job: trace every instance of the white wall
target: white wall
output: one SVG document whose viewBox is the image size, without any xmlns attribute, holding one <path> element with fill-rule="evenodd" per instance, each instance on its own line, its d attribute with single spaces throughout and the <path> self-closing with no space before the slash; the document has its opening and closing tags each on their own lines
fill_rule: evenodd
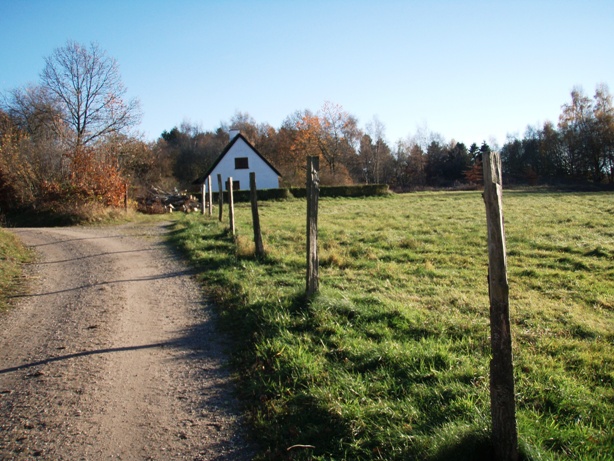
<svg viewBox="0 0 614 461">
<path fill-rule="evenodd" d="M 261 157 L 257 155 L 243 139 L 239 138 L 232 147 L 215 167 L 211 174 L 212 190 L 218 193 L 218 186 L 217 175 L 221 173 L 224 185 L 228 177 L 232 177 L 234 182 L 239 181 L 240 190 L 249 190 L 249 176 L 250 172 L 255 172 L 257 189 L 270 189 L 279 187 L 279 180 L 277 175 Z M 249 169 L 235 169 L 235 157 L 248 157 Z"/>
</svg>

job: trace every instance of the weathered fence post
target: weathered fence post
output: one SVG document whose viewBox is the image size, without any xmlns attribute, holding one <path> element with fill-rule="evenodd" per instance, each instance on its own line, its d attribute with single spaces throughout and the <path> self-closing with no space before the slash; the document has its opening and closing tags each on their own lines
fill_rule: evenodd
<svg viewBox="0 0 614 461">
<path fill-rule="evenodd" d="M 318 210 L 319 188 L 319 178 L 318 174 L 319 168 L 319 157 L 315 156 L 310 156 L 307 161 L 307 182 L 306 186 L 307 198 L 307 268 L 306 291 L 308 296 L 315 294 L 319 288 L 319 278 L 318 269 L 319 263 L 317 241 L 317 226 Z"/>
<path fill-rule="evenodd" d="M 207 211 L 208 216 L 212 216 L 212 212 L 213 204 L 212 206 L 213 198 L 212 191 L 211 176 L 209 175 L 207 179 L 208 187 L 208 213 Z"/>
<path fill-rule="evenodd" d="M 507 277 L 506 247 L 502 203 L 502 188 L 501 159 L 499 153 L 489 152 L 483 154 L 484 197 L 487 217 L 489 263 L 488 279 L 490 306 L 490 324 L 492 357 L 490 365 L 490 385 L 492 432 L 492 440 L 496 461 L 516 461 L 518 457 L 518 439 L 516 422 L 511 329 L 509 315 L 509 287 Z"/>
<path fill-rule="evenodd" d="M 250 172 L 250 197 L 252 213 L 253 227 L 254 234 L 255 252 L 258 257 L 263 257 L 265 253 L 262 237 L 259 216 L 257 200 L 257 193 L 255 172 Z"/>
<path fill-rule="evenodd" d="M 221 174 L 217 174 L 218 186 L 218 195 L 219 217 L 219 221 L 222 222 L 223 218 L 223 185 L 222 176 Z"/>
<path fill-rule="evenodd" d="M 206 198 L 206 184 L 204 181 L 201 188 L 202 196 L 202 213 L 204 216 L 207 201 Z"/>
<path fill-rule="evenodd" d="M 128 210 L 128 182 L 124 183 L 124 209 L 127 213 Z"/>
<path fill-rule="evenodd" d="M 229 222 L 231 234 L 234 236 L 235 234 L 235 227 L 234 210 L 233 187 L 233 181 L 232 177 L 228 177 L 228 184 L 229 218 Z"/>
</svg>

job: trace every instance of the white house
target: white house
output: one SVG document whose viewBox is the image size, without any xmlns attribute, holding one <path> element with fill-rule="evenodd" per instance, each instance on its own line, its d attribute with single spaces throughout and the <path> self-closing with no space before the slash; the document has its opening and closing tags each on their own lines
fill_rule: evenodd
<svg viewBox="0 0 614 461">
<path fill-rule="evenodd" d="M 231 130 L 229 143 L 209 169 L 202 177 L 194 181 L 193 184 L 206 184 L 207 178 L 211 176 L 212 188 L 213 192 L 219 192 L 217 176 L 221 174 L 224 186 L 226 190 L 228 178 L 233 177 L 233 190 L 249 190 L 250 186 L 249 173 L 255 172 L 257 189 L 270 189 L 279 187 L 279 179 L 281 175 L 273 165 L 267 161 L 239 131 Z"/>
</svg>

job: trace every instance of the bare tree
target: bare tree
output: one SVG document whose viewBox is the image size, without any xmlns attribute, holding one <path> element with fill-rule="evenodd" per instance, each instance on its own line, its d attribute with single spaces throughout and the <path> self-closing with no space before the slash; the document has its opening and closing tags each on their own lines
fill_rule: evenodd
<svg viewBox="0 0 614 461">
<path fill-rule="evenodd" d="M 384 138 L 385 136 L 385 127 L 378 117 L 374 116 L 371 122 L 367 123 L 366 128 L 366 132 L 375 143 L 372 152 L 373 163 L 372 168 L 373 172 L 373 176 L 375 183 L 379 183 L 381 178 L 381 172 L 385 148 L 387 148 Z"/>
<path fill-rule="evenodd" d="M 47 89 L 41 86 L 30 85 L 22 88 L 17 88 L 9 92 L 2 103 L 6 111 L 19 126 L 23 130 L 31 136 L 38 138 L 44 136 L 51 136 L 55 137 L 56 132 L 63 130 L 60 111 Z"/>
<path fill-rule="evenodd" d="M 29 165 L 29 169 L 40 178 L 54 178 L 61 175 L 65 166 L 63 144 L 59 138 L 58 133 L 67 134 L 67 128 L 63 123 L 61 113 L 48 91 L 41 86 L 30 85 L 22 88 L 16 88 L 3 97 L 2 107 L 12 122 L 25 135 L 21 140 L 18 151 L 19 151 L 20 164 Z"/>
<path fill-rule="evenodd" d="M 89 48 L 69 40 L 65 46 L 57 49 L 45 61 L 45 67 L 41 74 L 42 85 L 53 97 L 56 105 L 59 109 L 65 125 L 70 127 L 70 138 L 66 140 L 73 148 L 80 148 L 108 135 L 120 133 L 138 123 L 141 117 L 139 102 L 135 99 L 124 101 L 126 89 L 122 82 L 116 60 L 110 57 L 96 44 L 91 44 Z"/>
<path fill-rule="evenodd" d="M 320 110 L 317 119 L 318 125 L 316 131 L 319 148 L 323 157 L 327 163 L 334 178 L 339 163 L 343 157 L 349 154 L 350 151 L 354 155 L 362 134 L 358 128 L 357 119 L 344 110 L 341 105 L 326 101 Z"/>
<path fill-rule="evenodd" d="M 604 175 L 608 179 L 609 183 L 614 183 L 614 108 L 613 99 L 606 84 L 602 83 L 597 86 L 594 97 L 593 113 L 595 129 L 595 133 L 594 152 L 592 156 L 594 168 L 600 170 L 600 175 Z"/>
<path fill-rule="evenodd" d="M 571 93 L 572 100 L 570 104 L 564 104 L 562 107 L 562 112 L 559 117 L 559 127 L 567 153 L 566 157 L 567 169 L 572 177 L 576 177 L 587 176 L 589 171 L 586 160 L 586 154 L 592 150 L 593 116 L 593 104 L 590 98 L 585 95 L 581 87 L 574 87 Z M 598 169 L 594 173 L 599 174 Z"/>
<path fill-rule="evenodd" d="M 259 138 L 259 131 L 258 126 L 256 121 L 248 112 L 244 112 L 236 111 L 232 118 L 230 120 L 228 127 L 229 130 L 239 130 L 243 136 L 245 136 L 252 144 L 256 145 Z"/>
</svg>

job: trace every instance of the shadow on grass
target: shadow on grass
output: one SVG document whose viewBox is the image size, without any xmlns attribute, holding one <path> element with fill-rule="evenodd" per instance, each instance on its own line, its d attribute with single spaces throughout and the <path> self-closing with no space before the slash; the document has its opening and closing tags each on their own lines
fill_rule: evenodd
<svg viewBox="0 0 614 461">
<path fill-rule="evenodd" d="M 435 461 L 491 461 L 494 459 L 493 448 L 490 438 L 490 434 L 486 431 L 473 430 L 457 436 L 453 435 L 444 438 L 438 448 L 428 460 Z"/>
<path fill-rule="evenodd" d="M 242 286 L 235 281 L 236 270 L 241 271 L 241 266 L 252 267 L 246 261 L 253 261 L 274 276 L 275 283 L 286 283 L 291 277 L 284 277 L 284 272 L 296 274 L 301 268 L 298 263 L 282 265 L 272 257 L 257 258 L 253 255 L 237 254 L 234 238 L 224 229 L 205 224 L 207 236 L 203 237 L 203 222 L 186 222 L 171 230 L 171 239 L 191 260 L 201 272 L 199 276 L 219 314 L 220 326 L 229 336 L 233 353 L 232 365 L 241 378 L 237 391 L 252 423 L 252 434 L 262 448 L 258 459 L 284 460 L 331 459 L 348 459 L 348 452 L 357 456 L 353 459 L 383 459 L 378 449 L 385 448 L 386 440 L 362 442 L 360 434 L 356 434 L 356 421 L 340 413 L 310 393 L 309 379 L 323 379 L 320 385 L 325 386 L 326 374 L 314 378 L 302 372 L 300 358 L 290 356 L 291 344 L 284 347 L 283 329 L 299 335 L 305 343 L 296 348 L 309 355 L 309 344 L 322 344 L 334 349 L 333 332 L 323 331 L 320 316 L 335 316 L 342 325 L 352 323 L 360 334 L 368 334 L 368 325 L 379 324 L 397 330 L 406 339 L 418 342 L 434 333 L 418 319 L 377 306 L 376 299 L 351 300 L 326 293 L 312 298 L 307 297 L 302 283 L 286 290 L 282 300 L 250 301 Z M 451 389 L 437 397 L 428 392 L 435 371 L 449 369 L 450 363 L 436 351 L 423 360 L 425 366 L 414 365 L 410 356 L 391 367 L 392 375 L 410 387 L 421 386 L 429 399 L 426 405 L 440 409 L 415 425 L 416 440 L 424 435 L 425 446 L 415 446 L 409 432 L 406 446 L 388 450 L 389 459 L 420 459 L 424 461 L 463 460 L 492 460 L 492 450 L 489 431 L 475 427 L 452 427 L 448 425 L 450 404 L 464 392 L 463 388 Z M 345 369 L 362 366 L 366 369 L 382 365 L 372 353 L 360 358 L 339 350 L 340 357 L 327 357 L 337 363 L 346 363 Z M 521 460 L 539 459 L 521 455 Z M 410 377 L 407 372 L 413 367 L 415 371 Z"/>
<path fill-rule="evenodd" d="M 440 439 L 440 444 L 433 450 L 427 461 L 495 461 L 494 448 L 491 439 L 490 430 L 473 428 L 456 434 L 454 430 L 450 433 L 443 435 Z M 550 459 L 542 453 L 538 453 L 531 447 L 521 440 L 519 443 L 519 454 L 518 461 L 535 461 L 540 460 L 544 461 Z"/>
</svg>

